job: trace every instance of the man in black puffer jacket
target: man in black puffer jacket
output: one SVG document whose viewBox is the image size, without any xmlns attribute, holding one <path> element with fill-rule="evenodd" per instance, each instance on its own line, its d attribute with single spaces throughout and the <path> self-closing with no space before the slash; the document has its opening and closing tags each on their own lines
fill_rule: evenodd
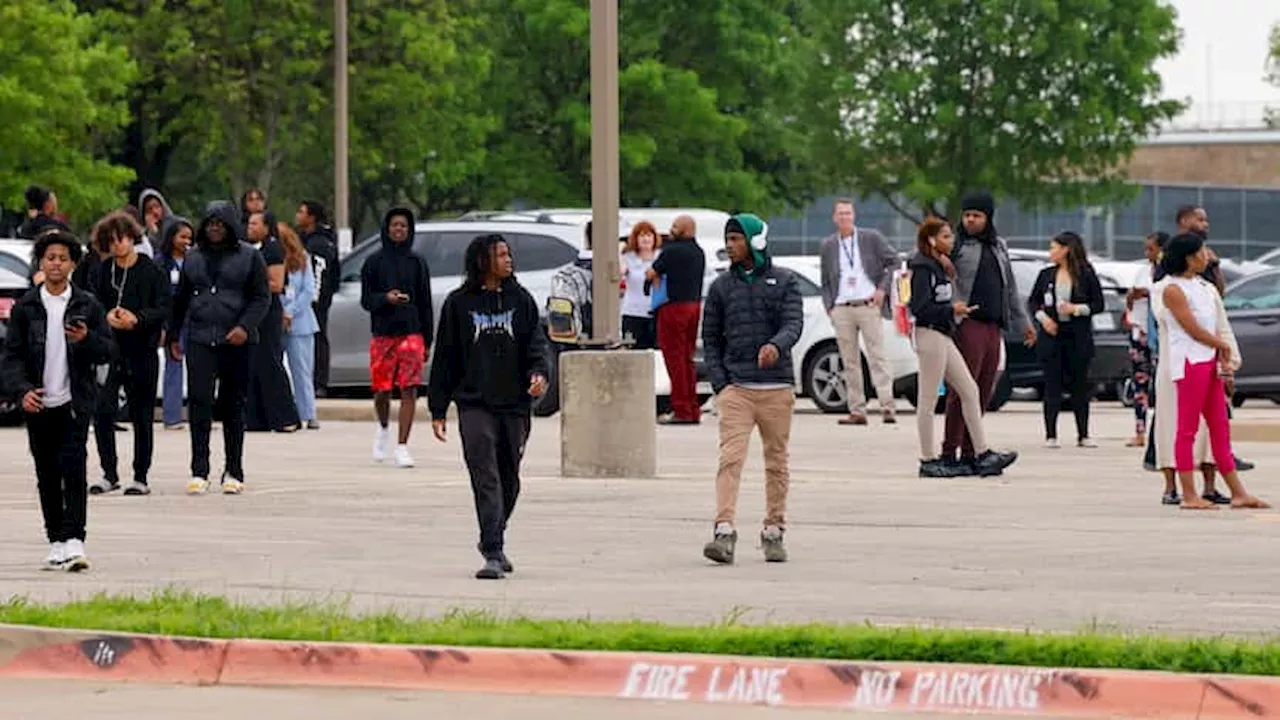
<svg viewBox="0 0 1280 720">
<path fill-rule="evenodd" d="M 228 202 L 211 203 L 195 234 L 194 244 L 185 259 L 173 305 L 173 318 L 168 334 L 170 355 L 175 359 L 182 359 L 182 347 L 178 342 L 185 325 L 189 412 L 192 442 L 191 479 L 187 486 L 188 494 L 205 494 L 209 488 L 209 443 L 214 410 L 214 390 L 217 385 L 217 403 L 223 425 L 226 466 L 221 482 L 223 494 L 240 494 L 244 490 L 243 447 L 250 358 L 248 345 L 258 342 L 258 331 L 271 303 L 265 262 L 259 252 L 241 239 L 242 228 L 238 211 Z"/>
<path fill-rule="evenodd" d="M 720 417 L 720 457 L 716 485 L 717 509 L 713 541 L 704 546 L 704 556 L 721 564 L 733 563 L 737 534 L 734 524 L 741 474 L 751 431 L 758 427 L 763 441 L 766 472 L 766 516 L 761 537 L 767 562 L 786 562 L 783 538 L 787 492 L 789 483 L 788 446 L 795 397 L 792 349 L 803 331 L 803 302 L 797 278 L 788 270 L 774 266 L 767 253 L 767 225 L 754 214 L 733 215 L 724 228 L 726 247 L 732 266 L 713 282 L 706 297 L 702 329 L 704 355 Z"/>
</svg>

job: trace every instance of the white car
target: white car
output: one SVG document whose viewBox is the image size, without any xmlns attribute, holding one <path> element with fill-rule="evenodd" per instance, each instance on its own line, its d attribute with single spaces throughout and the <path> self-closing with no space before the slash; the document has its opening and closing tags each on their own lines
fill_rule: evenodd
<svg viewBox="0 0 1280 720">
<path fill-rule="evenodd" d="M 847 394 L 834 329 L 828 316 L 821 296 L 819 258 L 811 256 L 794 257 L 782 256 L 771 259 L 778 265 L 792 270 L 797 274 L 804 303 L 804 326 L 800 339 L 792 349 L 797 394 L 812 400 L 819 410 L 828 413 L 847 413 Z M 884 319 L 885 349 L 893 381 L 895 397 L 916 401 L 917 358 L 908 338 L 898 334 L 891 319 Z M 670 383 L 660 352 L 656 352 L 655 389 L 659 398 L 670 397 Z M 864 388 L 869 393 L 874 394 L 864 348 L 863 368 Z M 717 274 L 727 269 L 727 264 L 722 262 L 704 280 L 704 295 Z M 710 395 L 710 386 L 704 382 L 699 382 L 699 395 Z M 699 338 L 697 360 L 701 363 L 701 342 Z"/>
</svg>

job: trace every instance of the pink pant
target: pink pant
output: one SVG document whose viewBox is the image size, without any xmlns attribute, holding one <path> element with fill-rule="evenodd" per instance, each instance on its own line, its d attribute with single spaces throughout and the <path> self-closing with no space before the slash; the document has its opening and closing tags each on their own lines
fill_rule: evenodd
<svg viewBox="0 0 1280 720">
<path fill-rule="evenodd" d="M 1218 373 L 1218 363 L 1212 360 L 1194 364 L 1187 360 L 1183 379 L 1176 381 L 1177 393 L 1177 426 L 1174 452 L 1176 469 L 1180 472 L 1195 470 L 1193 450 L 1202 415 L 1207 426 L 1212 454 L 1219 472 L 1224 473 L 1235 471 L 1235 462 L 1230 440 L 1230 433 L 1224 384 Z"/>
</svg>

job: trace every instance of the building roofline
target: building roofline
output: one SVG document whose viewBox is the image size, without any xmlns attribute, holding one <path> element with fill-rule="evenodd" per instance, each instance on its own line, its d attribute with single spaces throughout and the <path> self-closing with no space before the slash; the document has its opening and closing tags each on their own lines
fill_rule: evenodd
<svg viewBox="0 0 1280 720">
<path fill-rule="evenodd" d="M 1186 131 L 1161 133 L 1141 142 L 1139 146 L 1178 145 L 1246 144 L 1280 144 L 1280 128 L 1270 129 L 1215 131 Z"/>
</svg>

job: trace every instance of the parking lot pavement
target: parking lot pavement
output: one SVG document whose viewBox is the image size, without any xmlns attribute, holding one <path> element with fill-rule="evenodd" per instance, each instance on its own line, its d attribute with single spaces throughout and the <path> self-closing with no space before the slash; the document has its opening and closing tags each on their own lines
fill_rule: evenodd
<svg viewBox="0 0 1280 720">
<path fill-rule="evenodd" d="M 567 717 L 627 720 L 804 720 L 884 718 L 884 714 L 851 710 L 788 709 L 684 703 L 679 704 L 626 700 L 370 690 L 297 688 L 171 687 L 58 682 L 0 681 L 0 697 L 4 697 L 6 713 L 24 720 L 64 720 L 69 705 L 91 710 L 94 720 L 223 720 L 228 717 L 269 718 L 276 720 L 345 720 L 369 716 L 381 720 L 418 720 L 429 717 L 465 717 L 475 720 L 559 720 Z M 894 713 L 895 720 L 923 720 L 947 716 Z M 973 720 L 990 720 L 978 715 L 967 715 Z"/>
<path fill-rule="evenodd" d="M 410 613 L 439 613 L 459 606 L 509 614 L 706 622 L 733 616 L 749 622 L 821 620 L 1053 629 L 1111 626 L 1197 633 L 1247 632 L 1280 627 L 1279 580 L 1273 571 L 1280 512 L 1188 514 L 1159 505 L 1159 476 L 1141 472 L 1139 452 L 1122 447 L 1133 423 L 1129 411 L 1099 406 L 1095 413 L 1096 450 L 1040 448 L 1040 405 L 1019 402 L 990 417 L 989 435 L 998 447 L 1021 450 L 1023 457 L 1002 479 L 929 481 L 917 478 L 914 424 L 910 418 L 896 426 L 840 427 L 827 415 L 797 414 L 792 434 L 791 563 L 765 566 L 754 533 L 764 507 L 759 442 L 753 443 L 742 492 L 738 566 L 709 568 L 700 551 L 711 529 L 716 451 L 715 420 L 699 427 L 660 427 L 660 478 L 644 480 L 571 480 L 558 477 L 558 421 L 536 420 L 525 466 L 525 487 L 507 545 L 518 572 L 506 581 L 485 583 L 470 578 L 479 561 L 470 491 L 453 425 L 448 445 L 436 444 L 423 421 L 410 442 L 419 467 L 403 471 L 370 463 L 371 424 L 331 422 L 317 432 L 250 435 L 247 448 L 249 492 L 240 497 L 184 497 L 189 439 L 184 432 L 159 432 L 153 496 L 91 498 L 88 548 L 95 568 L 80 577 L 37 570 L 45 553 L 24 431 L 0 429 L 0 598 L 18 594 L 54 602 L 102 591 L 139 593 L 172 585 L 257 601 L 305 598 L 349 600 L 354 608 L 394 608 Z M 1280 444 L 1241 444 L 1239 452 L 1260 465 L 1245 478 L 1257 495 L 1279 501 Z M 1241 413 L 1242 418 L 1277 412 L 1262 408 Z M 1070 437 L 1070 417 L 1062 418 L 1063 436 Z M 221 445 L 215 430 L 215 468 Z"/>
</svg>

